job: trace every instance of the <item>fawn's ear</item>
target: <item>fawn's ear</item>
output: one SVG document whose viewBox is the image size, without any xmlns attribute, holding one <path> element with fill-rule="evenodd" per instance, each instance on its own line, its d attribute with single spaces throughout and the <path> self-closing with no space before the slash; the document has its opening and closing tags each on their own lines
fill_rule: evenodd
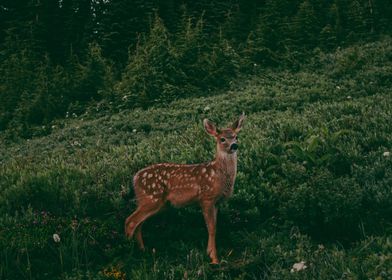
<svg viewBox="0 0 392 280">
<path fill-rule="evenodd" d="M 236 132 L 234 133 L 238 133 L 241 130 L 243 122 L 245 118 L 245 113 L 242 113 L 242 114 L 239 119 L 232 124 L 232 129 Z"/>
<path fill-rule="evenodd" d="M 215 124 L 207 119 L 204 119 L 203 124 L 206 132 L 211 135 L 214 136 L 216 136 L 218 134 L 218 130 Z"/>
</svg>

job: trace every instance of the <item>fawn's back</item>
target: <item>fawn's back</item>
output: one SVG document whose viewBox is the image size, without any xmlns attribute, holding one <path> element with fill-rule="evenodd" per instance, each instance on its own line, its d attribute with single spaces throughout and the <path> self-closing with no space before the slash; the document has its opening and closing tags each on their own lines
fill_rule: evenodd
<svg viewBox="0 0 392 280">
<path fill-rule="evenodd" d="M 218 164 L 215 160 L 207 163 L 187 165 L 179 164 L 164 163 L 152 165 L 139 171 L 134 177 L 134 185 L 136 197 L 138 204 L 151 203 L 164 203 L 168 201 L 174 206 L 182 206 L 190 203 L 208 199 L 217 199 L 230 196 L 232 193 L 236 171 L 235 157 L 228 157 L 225 164 Z"/>
</svg>

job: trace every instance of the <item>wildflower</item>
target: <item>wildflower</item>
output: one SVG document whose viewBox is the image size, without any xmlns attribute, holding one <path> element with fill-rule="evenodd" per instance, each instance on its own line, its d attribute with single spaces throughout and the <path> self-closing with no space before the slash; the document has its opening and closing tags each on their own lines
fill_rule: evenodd
<svg viewBox="0 0 392 280">
<path fill-rule="evenodd" d="M 336 86 L 336 89 L 340 90 L 342 88 L 340 86 Z"/>
<path fill-rule="evenodd" d="M 352 99 L 352 97 L 351 96 L 347 96 L 347 99 Z"/>
<path fill-rule="evenodd" d="M 211 110 L 210 109 L 210 108 L 211 107 L 207 106 L 202 110 L 207 111 Z"/>
<path fill-rule="evenodd" d="M 54 235 L 53 233 L 53 239 L 55 243 L 59 243 L 60 241 L 60 236 L 59 235 L 55 233 Z"/>
<path fill-rule="evenodd" d="M 389 157 L 390 156 L 390 152 L 389 151 L 385 151 L 383 154 L 384 157 Z"/>
<path fill-rule="evenodd" d="M 82 143 L 79 143 L 76 139 L 75 141 L 71 142 L 71 146 L 79 146 L 80 148 L 81 144 Z"/>
<path fill-rule="evenodd" d="M 103 275 L 108 278 L 115 279 L 125 280 L 126 278 L 126 274 L 119 269 L 115 267 L 110 267 L 109 269 L 105 268 L 103 271 Z"/>
<path fill-rule="evenodd" d="M 302 261 L 298 263 L 295 263 L 290 271 L 291 273 L 296 272 L 303 270 L 304 270 L 308 267 L 306 266 L 304 261 Z"/>
<path fill-rule="evenodd" d="M 133 129 L 132 132 L 135 133 L 138 131 L 135 129 Z"/>
</svg>

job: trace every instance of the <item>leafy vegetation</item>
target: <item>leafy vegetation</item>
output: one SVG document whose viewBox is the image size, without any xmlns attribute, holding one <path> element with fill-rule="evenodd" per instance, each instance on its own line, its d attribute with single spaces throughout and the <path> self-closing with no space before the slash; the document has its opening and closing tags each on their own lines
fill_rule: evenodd
<svg viewBox="0 0 392 280">
<path fill-rule="evenodd" d="M 34 136 L 37 126 L 52 126 L 51 122 L 73 114 L 79 115 L 98 103 L 114 111 L 163 104 L 186 97 L 208 96 L 230 87 L 230 83 L 241 74 L 278 67 L 298 70 L 317 50 L 330 51 L 360 42 L 372 42 L 392 33 L 391 4 L 385 0 L 336 0 L 332 1 L 310 0 L 274 0 L 186 1 L 120 0 L 116 1 L 102 0 L 87 1 L 69 0 L 3 0 L 0 6 L 0 130 L 8 130 L 13 138 Z M 345 63 L 350 64 L 355 58 L 347 57 Z M 346 71 L 351 71 L 348 64 Z"/>
<path fill-rule="evenodd" d="M 42 126 L 35 126 L 28 139 L 12 138 L 12 130 L 2 131 L 0 161 L 0 274 L 2 279 L 304 279 L 389 279 L 392 275 L 391 235 L 392 199 L 392 168 L 390 152 L 392 148 L 391 42 L 387 36 L 382 41 L 352 46 L 332 53 L 317 51 L 299 71 L 277 70 L 260 70 L 233 83 L 225 94 L 188 98 L 143 108 L 128 109 L 127 100 L 117 100 L 116 114 L 107 102 L 91 104 L 87 109 Z M 214 144 L 202 129 L 201 120 L 207 116 L 222 125 L 229 123 L 243 111 L 247 113 L 246 123 L 240 137 L 238 174 L 233 198 L 219 206 L 217 239 L 222 265 L 210 268 L 205 251 L 207 236 L 202 215 L 197 207 L 167 210 L 147 221 L 144 230 L 147 253 L 139 252 L 135 243 L 125 239 L 123 232 L 124 219 L 135 207 L 131 183 L 134 172 L 149 164 L 164 161 L 183 163 L 201 162 L 213 158 Z M 141 53 L 130 61 L 152 72 L 159 63 L 152 67 Z M 166 49 L 155 58 L 159 61 L 164 53 L 171 55 L 170 46 L 163 37 L 161 46 Z M 297 272 L 290 272 L 292 265 L 304 260 L 307 268 Z M 91 59 L 91 65 L 109 65 L 100 60 Z M 143 51 L 155 53 L 148 40 Z M 89 66 L 99 72 L 110 68 Z M 93 45 L 92 57 L 100 54 Z M 94 80 L 92 73 L 84 81 Z M 195 51 L 189 46 L 183 51 Z"/>
</svg>

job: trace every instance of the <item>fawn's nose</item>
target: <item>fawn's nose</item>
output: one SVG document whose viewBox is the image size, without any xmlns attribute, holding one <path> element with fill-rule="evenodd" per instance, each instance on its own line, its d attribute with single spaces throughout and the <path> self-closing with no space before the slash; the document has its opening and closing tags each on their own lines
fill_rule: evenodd
<svg viewBox="0 0 392 280">
<path fill-rule="evenodd" d="M 230 146 L 230 149 L 234 151 L 238 149 L 238 144 L 234 143 Z"/>
</svg>

